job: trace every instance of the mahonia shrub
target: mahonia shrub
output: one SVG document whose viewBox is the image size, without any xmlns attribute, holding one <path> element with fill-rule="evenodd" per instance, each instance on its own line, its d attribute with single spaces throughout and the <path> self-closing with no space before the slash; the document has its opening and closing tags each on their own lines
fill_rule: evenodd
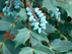
<svg viewBox="0 0 72 54">
<path fill-rule="evenodd" d="M 0 54 L 72 54 L 72 0 L 0 0 Z"/>
</svg>

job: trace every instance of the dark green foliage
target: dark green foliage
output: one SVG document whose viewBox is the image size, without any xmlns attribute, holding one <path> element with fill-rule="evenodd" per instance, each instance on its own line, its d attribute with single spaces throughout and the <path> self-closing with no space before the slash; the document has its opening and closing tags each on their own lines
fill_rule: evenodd
<svg viewBox="0 0 72 54">
<path fill-rule="evenodd" d="M 58 0 L 0 0 L 0 12 L 4 14 L 4 17 L 0 15 L 0 52 L 3 54 L 72 54 L 72 0 L 60 0 L 62 1 Z M 46 24 L 45 25 L 46 29 L 42 29 L 43 25 L 41 28 L 41 23 L 48 23 Z M 32 18 L 30 20 L 30 16 L 33 16 L 33 21 Z M 39 26 L 38 28 L 34 30 L 37 26 Z M 40 22 L 42 21 L 40 20 L 46 20 L 44 21 Z M 32 23 L 34 23 L 33 25 L 32 27 Z M 40 14 L 39 12 L 40 10 Z M 42 14 L 44 15 L 41 15 Z M 39 24 L 36 24 L 37 23 Z"/>
</svg>

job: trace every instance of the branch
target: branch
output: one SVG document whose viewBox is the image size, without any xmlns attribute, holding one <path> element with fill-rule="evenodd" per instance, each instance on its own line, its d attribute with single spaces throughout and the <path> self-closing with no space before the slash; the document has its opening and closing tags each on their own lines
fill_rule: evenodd
<svg viewBox="0 0 72 54">
<path fill-rule="evenodd" d="M 61 34 L 64 39 L 68 41 L 68 39 L 58 30 L 55 26 L 55 28 L 58 32 L 59 33 Z"/>
<path fill-rule="evenodd" d="M 31 34 L 30 25 L 30 21 L 28 27 L 29 27 L 30 39 L 31 47 L 33 50 L 32 41 Z"/>
<path fill-rule="evenodd" d="M 49 42 L 47 42 L 47 43 L 51 50 L 53 50 L 52 47 L 51 47 Z"/>
<path fill-rule="evenodd" d="M 30 8 L 32 13 L 37 21 L 39 22 L 34 12 L 33 11 L 31 5 L 30 7 L 30 3 L 29 0 L 26 0 L 26 7 L 29 7 Z M 31 32 L 30 21 L 28 25 L 30 36 L 30 41 L 33 54 L 34 54 L 33 49 L 32 41 Z"/>
<path fill-rule="evenodd" d="M 8 36 L 10 35 L 11 29 L 10 30 L 9 30 L 7 35 L 0 47 L 0 49 L 1 49 L 4 43 L 7 39 Z M 12 27 L 11 28 L 15 25 L 15 23 L 18 18 L 18 16 L 12 25 Z"/>
<path fill-rule="evenodd" d="M 8 34 L 1 45 L 0 48 L 1 49 L 8 36 L 10 35 L 11 29 L 8 31 Z"/>
<path fill-rule="evenodd" d="M 56 1 L 64 3 L 66 3 L 71 4 L 69 2 L 57 0 Z"/>
<path fill-rule="evenodd" d="M 32 39 L 31 35 L 31 31 L 30 27 L 31 29 L 30 25 L 30 21 L 28 27 L 29 25 L 29 27 L 30 39 L 31 46 L 33 54 L 34 54 L 33 50 Z"/>
<path fill-rule="evenodd" d="M 28 6 L 30 8 L 33 15 L 38 22 L 39 22 L 38 18 L 37 17 L 32 9 L 32 6 L 31 8 L 29 0 L 26 0 L 26 6 Z"/>
</svg>

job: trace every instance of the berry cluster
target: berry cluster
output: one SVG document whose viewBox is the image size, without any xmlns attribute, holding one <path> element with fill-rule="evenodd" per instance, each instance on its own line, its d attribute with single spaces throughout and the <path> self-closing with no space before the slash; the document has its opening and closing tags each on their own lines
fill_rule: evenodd
<svg viewBox="0 0 72 54">
<path fill-rule="evenodd" d="M 34 11 L 36 15 L 38 20 L 36 20 L 32 13 L 30 8 L 28 7 L 26 9 L 28 17 L 29 15 L 29 20 L 31 23 L 32 28 L 33 26 L 33 30 L 37 30 L 39 34 L 40 33 L 42 32 L 40 31 L 46 29 L 46 25 L 47 21 L 46 20 L 46 16 L 44 16 L 44 12 L 43 14 L 41 10 L 38 9 L 40 8 L 34 8 Z"/>
<path fill-rule="evenodd" d="M 5 2 L 6 5 L 3 9 L 3 10 L 5 16 L 9 15 L 14 16 L 16 13 L 17 12 L 13 10 L 20 8 L 20 0 L 9 0 Z"/>
<path fill-rule="evenodd" d="M 56 11 L 56 19 L 58 19 L 58 23 L 61 19 L 60 16 L 61 14 L 59 10 L 59 8 L 57 8 Z"/>
</svg>

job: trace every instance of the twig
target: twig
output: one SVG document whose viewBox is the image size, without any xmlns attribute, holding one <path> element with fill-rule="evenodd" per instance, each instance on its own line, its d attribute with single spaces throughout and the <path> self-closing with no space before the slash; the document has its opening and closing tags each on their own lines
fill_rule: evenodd
<svg viewBox="0 0 72 54">
<path fill-rule="evenodd" d="M 26 0 L 26 6 L 28 6 L 30 8 L 33 15 L 38 22 L 39 22 L 38 18 L 37 17 L 32 9 L 32 6 L 31 8 L 29 0 Z"/>
<path fill-rule="evenodd" d="M 1 45 L 0 48 L 1 49 L 8 36 L 10 35 L 11 29 L 7 32 L 9 33 L 8 34 Z M 13 27 L 18 17 L 17 17 L 13 24 L 12 23 L 12 27 L 11 28 Z"/>
<path fill-rule="evenodd" d="M 56 51 L 55 52 L 56 54 L 60 54 Z"/>
<path fill-rule="evenodd" d="M 57 0 L 56 1 L 64 3 L 66 3 L 71 4 L 69 2 Z"/>
<path fill-rule="evenodd" d="M 10 35 L 11 29 L 10 29 L 7 36 L 6 37 L 0 47 L 0 49 L 1 49 L 8 36 Z"/>
<path fill-rule="evenodd" d="M 30 35 L 30 39 L 31 47 L 33 50 L 32 42 L 31 31 L 30 23 L 29 21 L 28 26 Z M 29 0 L 26 0 L 26 7 L 29 7 L 31 10 L 33 15 L 35 15 L 33 11 L 31 5 L 30 7 L 30 3 Z M 38 20 L 36 16 L 34 17 Z"/>
<path fill-rule="evenodd" d="M 51 47 L 49 42 L 47 42 L 47 43 L 51 50 L 53 50 L 52 47 Z"/>
<path fill-rule="evenodd" d="M 30 21 L 28 27 L 29 25 L 29 27 L 30 39 L 31 46 L 33 54 L 34 54 L 33 50 L 32 39 L 31 34 L 30 25 Z"/>
<path fill-rule="evenodd" d="M 33 49 L 32 42 L 31 34 L 30 25 L 30 21 L 28 27 L 29 25 L 29 29 L 30 37 L 31 48 Z"/>
<path fill-rule="evenodd" d="M 59 33 L 61 34 L 64 39 L 68 41 L 68 39 L 58 30 L 55 26 L 55 28 L 58 32 Z"/>
</svg>

